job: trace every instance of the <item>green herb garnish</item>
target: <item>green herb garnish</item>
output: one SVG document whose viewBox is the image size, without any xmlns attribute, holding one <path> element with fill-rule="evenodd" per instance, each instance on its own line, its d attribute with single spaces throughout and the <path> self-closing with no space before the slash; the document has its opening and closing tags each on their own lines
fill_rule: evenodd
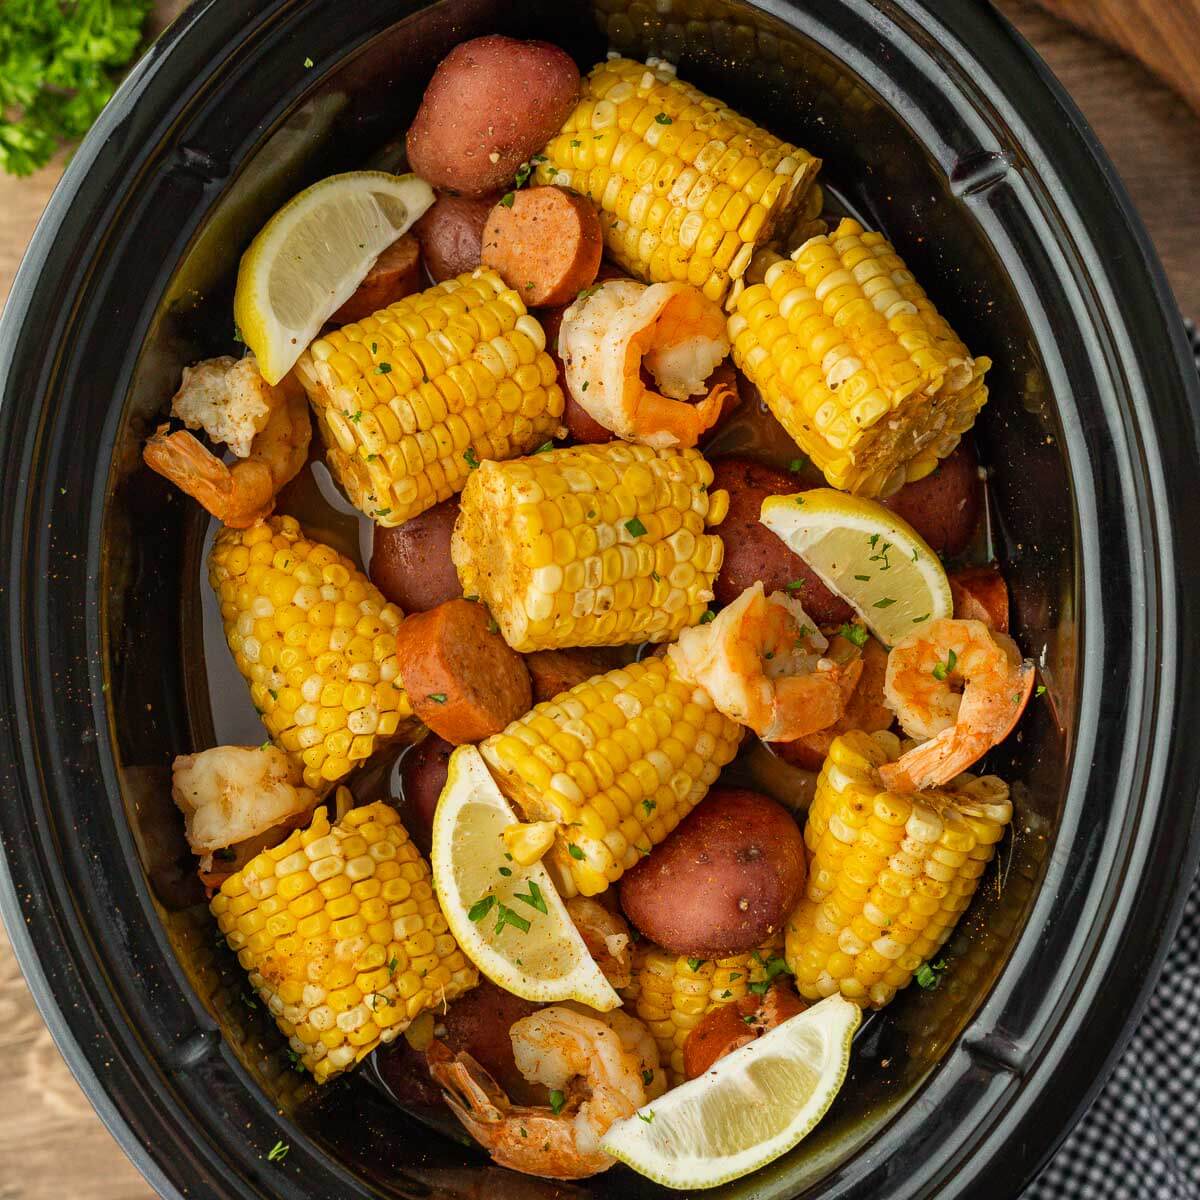
<svg viewBox="0 0 1200 1200">
<path fill-rule="evenodd" d="M 625 529 L 634 537 L 639 537 L 644 535 L 648 532 L 645 526 L 639 518 L 634 517 L 624 523 Z"/>
<path fill-rule="evenodd" d="M 939 681 L 944 681 L 954 671 L 957 661 L 957 656 L 955 650 L 949 649 L 946 661 L 937 663 L 932 669 L 931 673 L 934 678 Z"/>
<path fill-rule="evenodd" d="M 484 918 L 491 910 L 496 902 L 494 895 L 488 894 L 476 901 L 468 911 L 468 919 L 472 922 L 478 922 Z"/>
</svg>

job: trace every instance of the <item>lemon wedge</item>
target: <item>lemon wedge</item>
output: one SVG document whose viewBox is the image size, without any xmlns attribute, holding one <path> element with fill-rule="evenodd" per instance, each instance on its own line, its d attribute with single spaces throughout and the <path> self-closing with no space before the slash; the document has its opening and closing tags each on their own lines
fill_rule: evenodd
<svg viewBox="0 0 1200 1200">
<path fill-rule="evenodd" d="M 333 313 L 353 294 L 381 252 L 410 228 L 435 200 L 431 185 L 411 174 L 399 176 L 375 171 L 356 171 L 328 177 L 305 189 L 274 214 L 252 242 L 240 261 L 233 311 L 242 337 L 255 355 L 264 378 L 273 385 L 279 382 Z"/>
<path fill-rule="evenodd" d="M 952 616 L 953 604 L 947 576 L 935 552 L 905 520 L 876 502 L 823 487 L 792 496 L 770 496 L 763 501 L 760 520 L 809 565 L 827 587 L 849 603 L 884 644 L 891 646 L 927 621 Z"/>
<path fill-rule="evenodd" d="M 676 1190 L 709 1189 L 757 1170 L 790 1150 L 817 1125 L 840 1089 L 848 1069 L 852 1038 L 862 1016 L 859 1007 L 835 994 L 723 1058 L 705 1074 L 674 1089 L 626 1119 L 615 1122 L 601 1141 L 601 1149 L 654 1181 Z"/>
<path fill-rule="evenodd" d="M 451 931 L 462 949 L 483 974 L 508 991 L 531 1001 L 552 1002 L 574 999 L 602 1012 L 618 1007 L 621 1001 L 587 950 L 545 868 L 538 861 L 523 867 L 507 851 L 504 832 L 519 823 L 474 745 L 455 749 L 434 818 L 431 862 L 438 899 Z"/>
</svg>

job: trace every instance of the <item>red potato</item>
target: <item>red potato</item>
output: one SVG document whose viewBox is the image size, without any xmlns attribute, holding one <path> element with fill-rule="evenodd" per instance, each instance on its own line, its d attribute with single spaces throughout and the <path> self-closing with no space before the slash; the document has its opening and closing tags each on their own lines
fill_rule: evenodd
<svg viewBox="0 0 1200 1200">
<path fill-rule="evenodd" d="M 604 247 L 599 213 L 591 200 L 578 193 L 550 185 L 519 190 L 501 199 L 490 212 L 484 230 L 480 263 L 495 270 L 528 306 L 554 305 L 572 302 L 581 290 L 594 283 Z"/>
<path fill-rule="evenodd" d="M 730 497 L 728 514 L 718 528 L 726 553 L 714 589 L 717 602 L 723 605 L 736 600 L 746 588 L 761 580 L 766 593 L 784 589 L 791 583 L 802 580 L 802 586 L 789 593 L 798 597 L 809 617 L 820 625 L 842 624 L 854 616 L 851 607 L 824 586 L 814 572 L 760 521 L 761 503 L 768 495 L 789 494 L 804 490 L 790 474 L 745 458 L 729 457 L 713 461 L 714 477 L 710 490 L 726 489 Z"/>
<path fill-rule="evenodd" d="M 1009 633 L 1009 596 L 1006 583 L 997 565 L 993 563 L 983 566 L 969 567 L 949 575 L 955 618 L 980 620 L 990 629 L 1004 633 Z"/>
<path fill-rule="evenodd" d="M 402 680 L 416 715 L 435 733 L 456 745 L 478 742 L 501 730 L 532 707 L 530 677 L 520 655 L 508 646 L 498 632 L 491 631 L 491 619 L 485 605 L 463 599 L 450 600 L 429 611 L 408 616 L 397 630 L 397 654 Z"/>
<path fill-rule="evenodd" d="M 712 1067 L 718 1060 L 805 1010 L 807 1006 L 787 983 L 775 983 L 761 996 L 751 992 L 736 1002 L 722 1005 L 707 1013 L 688 1035 L 683 1048 L 685 1077 L 689 1080 L 699 1077 Z"/>
<path fill-rule="evenodd" d="M 372 556 L 369 569 L 370 578 L 388 600 L 396 604 L 406 613 L 425 612 L 446 601 L 461 596 L 462 590 L 450 553 L 451 534 L 459 511 L 459 500 L 453 497 L 436 505 L 401 525 L 390 528 L 374 525 Z"/>
<path fill-rule="evenodd" d="M 620 885 L 620 901 L 627 918 L 649 939 L 676 954 L 722 957 L 754 948 L 779 929 L 801 895 L 806 876 L 806 858 L 800 829 L 785 808 L 758 792 L 736 789 L 715 789 L 649 855 L 623 876 Z"/>
<path fill-rule="evenodd" d="M 597 647 L 572 649 L 536 651 L 525 655 L 524 660 L 531 677 L 534 703 L 549 700 L 597 674 L 601 674 L 619 665 L 621 658 L 610 648 Z"/>
<path fill-rule="evenodd" d="M 329 319 L 331 324 L 342 325 L 359 321 L 397 301 L 420 290 L 422 282 L 420 246 L 413 234 L 404 234 L 381 253 L 356 291 Z"/>
<path fill-rule="evenodd" d="M 480 266 L 483 231 L 489 214 L 499 197 L 497 192 L 480 198 L 442 194 L 412 228 L 419 242 L 426 268 L 435 282 L 442 282 Z"/>
<path fill-rule="evenodd" d="M 579 96 L 580 78 L 578 69 L 566 51 L 545 41 L 519 41 L 501 35 L 490 35 L 461 42 L 441 61 L 430 81 L 406 138 L 409 163 L 416 173 L 437 187 L 476 197 L 508 185 L 521 163 L 542 149 L 560 129 Z"/>
<path fill-rule="evenodd" d="M 976 455 L 970 441 L 964 440 L 954 452 L 940 463 L 930 475 L 903 487 L 883 503 L 907 521 L 938 554 L 951 559 L 964 551 L 976 529 L 982 508 L 983 486 Z"/>
<path fill-rule="evenodd" d="M 835 736 L 855 729 L 870 733 L 889 729 L 895 717 L 883 702 L 883 690 L 887 665 L 887 652 L 875 638 L 869 638 L 863 647 L 861 657 L 863 668 L 842 717 L 829 728 L 790 742 L 771 743 L 770 749 L 786 761 L 806 770 L 820 771 Z"/>
<path fill-rule="evenodd" d="M 403 800 L 401 814 L 404 825 L 421 853 L 428 857 L 431 845 L 433 820 L 438 801 L 447 779 L 449 758 L 455 747 L 445 740 L 432 733 L 402 756 L 400 766 Z"/>
</svg>

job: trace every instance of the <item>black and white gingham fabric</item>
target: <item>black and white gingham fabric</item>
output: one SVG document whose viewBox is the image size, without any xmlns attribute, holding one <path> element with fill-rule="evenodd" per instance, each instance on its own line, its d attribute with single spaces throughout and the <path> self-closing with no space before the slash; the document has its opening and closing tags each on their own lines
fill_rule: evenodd
<svg viewBox="0 0 1200 1200">
<path fill-rule="evenodd" d="M 1142 1020 L 1107 1084 L 1040 1176 L 1025 1192 L 1021 1200 L 1200 1200 L 1200 878 L 1193 885 L 1180 928 Z M 1200 370 L 1200 331 L 1189 322 L 1188 331 Z"/>
</svg>

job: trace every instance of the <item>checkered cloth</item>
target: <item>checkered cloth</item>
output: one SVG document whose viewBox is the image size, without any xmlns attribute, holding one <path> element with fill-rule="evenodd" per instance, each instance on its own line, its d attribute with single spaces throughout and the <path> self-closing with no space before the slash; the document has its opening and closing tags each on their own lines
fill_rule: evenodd
<svg viewBox="0 0 1200 1200">
<path fill-rule="evenodd" d="M 1200 878 L 1193 884 L 1182 922 L 1144 1016 L 1105 1087 L 1039 1177 L 1025 1192 L 1022 1200 L 1200 1200 Z M 1200 370 L 1200 331 L 1189 321 L 1188 331 Z"/>
</svg>

